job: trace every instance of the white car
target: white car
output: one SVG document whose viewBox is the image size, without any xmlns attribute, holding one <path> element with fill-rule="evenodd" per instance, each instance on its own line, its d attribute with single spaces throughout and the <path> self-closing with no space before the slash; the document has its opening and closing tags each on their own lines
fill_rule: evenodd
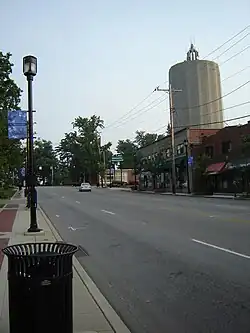
<svg viewBox="0 0 250 333">
<path fill-rule="evenodd" d="M 88 183 L 82 183 L 79 188 L 79 192 L 91 192 L 91 185 Z"/>
</svg>

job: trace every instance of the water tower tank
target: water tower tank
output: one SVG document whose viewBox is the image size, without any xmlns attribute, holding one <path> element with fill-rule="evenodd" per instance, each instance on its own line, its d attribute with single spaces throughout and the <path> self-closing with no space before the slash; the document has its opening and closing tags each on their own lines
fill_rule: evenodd
<svg viewBox="0 0 250 333">
<path fill-rule="evenodd" d="M 169 81 L 173 89 L 181 89 L 182 91 L 173 94 L 173 105 L 175 109 L 174 116 L 174 127 L 176 131 L 184 127 L 195 125 L 196 128 L 211 128 L 216 129 L 223 127 L 223 107 L 221 95 L 221 84 L 220 73 L 218 64 L 212 61 L 198 59 L 198 53 L 194 48 L 192 44 L 187 56 L 187 60 L 171 67 L 169 71 Z"/>
</svg>

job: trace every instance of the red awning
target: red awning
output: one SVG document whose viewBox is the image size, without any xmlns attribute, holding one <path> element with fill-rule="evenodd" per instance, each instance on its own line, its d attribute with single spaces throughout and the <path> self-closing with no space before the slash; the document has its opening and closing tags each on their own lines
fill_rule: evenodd
<svg viewBox="0 0 250 333">
<path fill-rule="evenodd" d="M 216 174 L 222 171 L 222 170 L 225 166 L 226 163 L 224 162 L 219 162 L 221 163 L 216 163 L 212 164 L 207 167 L 206 172 L 209 173 Z"/>
</svg>

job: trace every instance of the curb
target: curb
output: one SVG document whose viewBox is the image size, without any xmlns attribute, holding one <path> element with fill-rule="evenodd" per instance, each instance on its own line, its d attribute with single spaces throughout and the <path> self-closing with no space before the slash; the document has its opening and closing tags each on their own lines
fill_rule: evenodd
<svg viewBox="0 0 250 333">
<path fill-rule="evenodd" d="M 222 199 L 233 200 L 243 200 L 238 198 L 232 197 L 222 197 L 208 196 L 202 196 L 203 198 L 216 199 L 220 199 L 224 200 Z M 199 197 L 199 195 L 194 195 L 195 197 Z"/>
<path fill-rule="evenodd" d="M 233 197 L 225 197 L 227 196 L 223 197 L 219 197 L 207 196 L 203 196 L 204 198 L 217 199 L 225 199 L 230 200 L 243 201 L 250 200 L 250 198 Z"/>
<path fill-rule="evenodd" d="M 158 192 L 136 191 L 131 191 L 131 193 L 147 194 L 162 195 L 166 196 L 183 197 L 200 198 L 217 199 L 217 200 L 220 199 L 224 200 L 224 199 L 228 200 L 245 201 L 250 200 L 250 198 L 233 197 L 229 196 L 218 197 L 214 196 L 205 195 L 189 194 L 185 195 L 176 193 L 175 195 L 172 194 L 167 192 L 163 192 L 157 193 Z"/>
<path fill-rule="evenodd" d="M 106 298 L 102 294 L 101 292 L 85 270 L 75 256 L 73 258 L 73 266 L 85 286 L 93 299 L 114 331 L 116 333 L 131 333 L 130 331 L 112 307 Z M 40 205 L 38 205 L 40 210 L 41 214 L 47 223 L 51 231 L 55 238 L 59 241 L 63 241 L 60 235 Z"/>
</svg>

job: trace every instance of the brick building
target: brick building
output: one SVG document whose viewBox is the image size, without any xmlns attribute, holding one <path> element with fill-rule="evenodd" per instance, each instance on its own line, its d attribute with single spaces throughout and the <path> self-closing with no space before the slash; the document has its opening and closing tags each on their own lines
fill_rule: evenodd
<svg viewBox="0 0 250 333">
<path fill-rule="evenodd" d="M 172 152 L 171 136 L 169 135 L 165 137 L 139 149 L 138 151 L 141 161 L 141 166 L 142 168 L 139 181 L 141 190 L 150 190 L 157 189 L 165 191 L 171 191 L 172 181 L 171 173 L 172 165 Z M 193 148 L 201 144 L 208 137 L 217 133 L 220 129 L 191 129 L 185 128 L 175 133 L 175 147 L 176 149 L 175 154 L 177 189 L 187 182 L 187 172 L 189 172 L 190 182 L 192 185 L 192 164 L 187 169 L 187 158 L 191 157 Z M 146 166 L 148 163 L 154 161 L 156 164 L 158 159 L 159 162 L 164 161 L 161 169 L 156 172 L 149 171 Z M 185 148 L 185 141 L 188 143 L 187 152 Z M 159 160 L 160 155 L 160 161 Z"/>
<path fill-rule="evenodd" d="M 235 192 L 235 181 L 237 184 L 237 193 L 246 190 L 248 180 L 244 177 L 246 167 L 250 166 L 250 151 L 244 150 L 244 146 L 243 139 L 250 136 L 250 121 L 244 125 L 226 127 L 220 130 L 214 135 L 204 138 L 202 144 L 193 148 L 193 153 L 194 159 L 196 162 L 199 156 L 206 156 L 206 173 L 208 177 L 208 182 L 212 185 L 215 192 Z"/>
</svg>

